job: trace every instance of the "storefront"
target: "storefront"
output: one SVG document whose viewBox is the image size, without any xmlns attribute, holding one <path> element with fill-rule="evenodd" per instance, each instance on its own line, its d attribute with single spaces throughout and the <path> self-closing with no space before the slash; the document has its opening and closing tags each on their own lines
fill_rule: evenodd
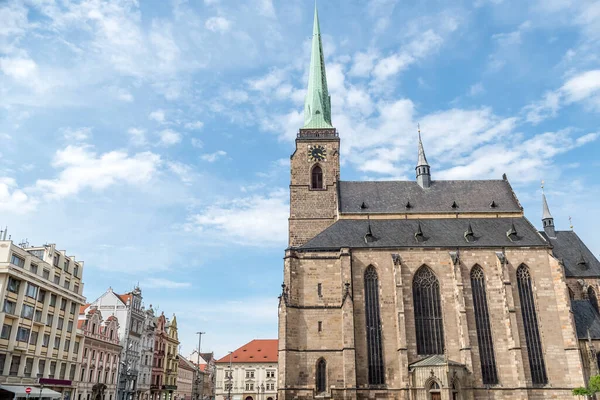
<svg viewBox="0 0 600 400">
<path fill-rule="evenodd" d="M 40 400 L 45 399 L 58 399 L 62 398 L 62 394 L 58 392 L 43 386 L 4 385 L 0 385 L 0 400 L 23 399 L 36 399 Z"/>
</svg>

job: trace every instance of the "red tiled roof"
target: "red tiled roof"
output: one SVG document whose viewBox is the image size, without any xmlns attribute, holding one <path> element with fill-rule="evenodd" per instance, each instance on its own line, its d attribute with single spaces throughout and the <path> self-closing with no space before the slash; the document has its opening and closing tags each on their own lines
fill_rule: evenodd
<svg viewBox="0 0 600 400">
<path fill-rule="evenodd" d="M 77 329 L 82 329 L 83 326 L 86 320 L 85 320 L 81 319 L 83 320 L 78 320 L 77 325 Z"/>
<path fill-rule="evenodd" d="M 132 297 L 131 294 L 126 294 L 120 295 L 115 293 L 120 300 L 126 305 L 127 303 L 131 298 Z"/>
<path fill-rule="evenodd" d="M 207 364 L 203 364 L 199 365 L 199 367 L 200 371 L 205 372 L 206 370 Z"/>
<path fill-rule="evenodd" d="M 79 310 L 79 314 L 83 314 L 85 313 L 85 309 L 89 307 L 90 305 L 90 303 L 85 304 L 81 305 Z"/>
<path fill-rule="evenodd" d="M 231 353 L 231 363 L 246 363 L 251 362 L 255 363 L 262 362 L 276 363 L 278 360 L 278 339 L 255 339 Z M 230 355 L 227 355 L 216 361 L 218 363 L 229 363 L 230 359 Z"/>
</svg>

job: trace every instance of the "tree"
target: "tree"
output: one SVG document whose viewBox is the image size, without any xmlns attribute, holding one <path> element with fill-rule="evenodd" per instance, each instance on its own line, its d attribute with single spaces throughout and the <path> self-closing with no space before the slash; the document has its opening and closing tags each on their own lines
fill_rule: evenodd
<svg viewBox="0 0 600 400">
<path fill-rule="evenodd" d="M 583 387 L 580 387 L 573 390 L 572 393 L 575 396 L 592 396 L 600 392 L 600 375 L 591 376 L 587 388 Z"/>
</svg>

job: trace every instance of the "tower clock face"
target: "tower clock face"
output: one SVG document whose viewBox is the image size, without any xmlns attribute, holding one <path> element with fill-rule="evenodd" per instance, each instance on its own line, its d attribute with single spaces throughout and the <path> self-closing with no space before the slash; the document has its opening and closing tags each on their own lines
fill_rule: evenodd
<svg viewBox="0 0 600 400">
<path fill-rule="evenodd" d="M 315 145 L 317 146 L 309 146 L 308 151 L 308 158 L 310 162 L 325 161 L 326 159 L 326 149 L 324 146 L 320 145 Z"/>
</svg>

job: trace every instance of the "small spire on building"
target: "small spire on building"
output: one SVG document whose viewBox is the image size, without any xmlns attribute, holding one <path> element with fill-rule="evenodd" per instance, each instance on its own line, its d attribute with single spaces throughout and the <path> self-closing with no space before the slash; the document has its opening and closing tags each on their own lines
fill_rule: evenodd
<svg viewBox="0 0 600 400">
<path fill-rule="evenodd" d="M 417 182 L 422 188 L 426 188 L 430 187 L 431 181 L 430 171 L 430 167 L 428 163 L 426 158 L 422 141 L 420 128 L 420 124 L 418 124 L 418 162 L 416 168 L 416 174 Z"/>
<path fill-rule="evenodd" d="M 332 129 L 331 118 L 331 110 L 330 97 L 328 91 L 324 58 L 316 0 L 315 5 L 311 58 L 309 72 L 309 77 L 308 88 L 305 100 L 304 117 L 304 129 Z"/>
<path fill-rule="evenodd" d="M 554 221 L 549 209 L 547 201 L 544 190 L 544 182 L 542 179 L 541 184 L 542 194 L 543 206 L 543 210 L 542 221 L 544 230 L 550 238 L 555 238 L 556 234 L 554 225 Z"/>
</svg>

